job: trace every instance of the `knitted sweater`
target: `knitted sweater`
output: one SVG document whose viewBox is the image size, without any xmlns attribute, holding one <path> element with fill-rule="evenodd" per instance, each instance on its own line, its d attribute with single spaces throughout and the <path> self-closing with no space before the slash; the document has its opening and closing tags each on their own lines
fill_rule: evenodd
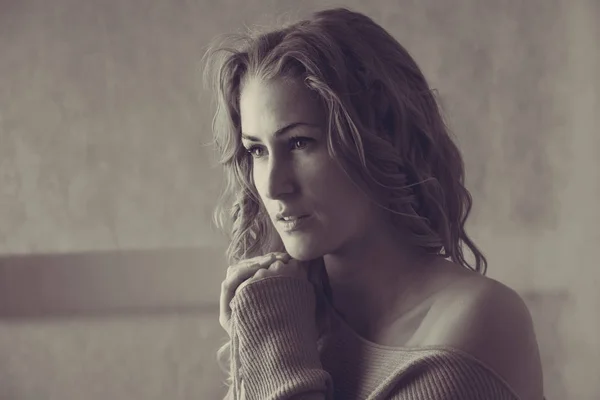
<svg viewBox="0 0 600 400">
<path fill-rule="evenodd" d="M 310 282 L 295 278 L 278 276 L 264 278 L 251 283 L 242 288 L 231 302 L 231 375 L 232 381 L 227 398 L 235 400 L 336 399 L 401 400 L 519 400 L 519 398 L 500 376 L 473 357 L 456 349 L 444 347 L 404 348 L 383 346 L 367 341 L 354 332 L 340 317 L 334 317 L 334 323 L 327 333 L 319 337 L 315 315 L 316 299 L 314 287 Z"/>
</svg>

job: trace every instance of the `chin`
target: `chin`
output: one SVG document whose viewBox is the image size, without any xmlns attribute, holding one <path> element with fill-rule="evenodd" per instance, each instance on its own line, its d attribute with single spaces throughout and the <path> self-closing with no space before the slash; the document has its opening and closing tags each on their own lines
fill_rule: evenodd
<svg viewBox="0 0 600 400">
<path fill-rule="evenodd" d="M 286 252 L 294 259 L 301 261 L 309 261 L 315 259 L 324 255 L 322 247 L 316 244 L 309 241 L 303 241 L 294 239 L 283 240 Z"/>
</svg>

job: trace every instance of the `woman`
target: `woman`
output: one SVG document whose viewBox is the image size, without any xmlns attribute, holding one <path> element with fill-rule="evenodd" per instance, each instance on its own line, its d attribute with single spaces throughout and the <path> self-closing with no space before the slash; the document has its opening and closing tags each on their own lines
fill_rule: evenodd
<svg viewBox="0 0 600 400">
<path fill-rule="evenodd" d="M 218 106 L 213 125 L 215 140 L 227 178 L 226 194 L 216 213 L 218 225 L 224 229 L 231 220 L 230 266 L 222 286 L 220 323 L 231 338 L 218 354 L 229 354 L 230 398 L 267 399 L 542 399 L 542 377 L 538 348 L 529 312 L 519 296 L 504 285 L 485 277 L 486 259 L 464 231 L 472 200 L 464 185 L 463 161 L 445 126 L 433 94 L 414 60 L 392 36 L 364 15 L 343 8 L 317 12 L 309 19 L 266 34 L 242 37 L 239 45 L 214 45 L 208 53 L 207 79 L 213 82 Z M 471 251 L 475 264 L 470 264 L 463 253 L 463 244 Z"/>
</svg>

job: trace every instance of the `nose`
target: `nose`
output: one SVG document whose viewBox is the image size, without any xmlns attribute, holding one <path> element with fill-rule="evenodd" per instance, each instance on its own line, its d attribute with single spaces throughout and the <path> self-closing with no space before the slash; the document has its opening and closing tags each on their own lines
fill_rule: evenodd
<svg viewBox="0 0 600 400">
<path fill-rule="evenodd" d="M 268 198 L 274 200 L 280 199 L 294 192 L 295 191 L 294 174 L 292 167 L 288 161 L 271 156 L 268 163 L 264 185 L 265 191 L 264 195 Z"/>
</svg>

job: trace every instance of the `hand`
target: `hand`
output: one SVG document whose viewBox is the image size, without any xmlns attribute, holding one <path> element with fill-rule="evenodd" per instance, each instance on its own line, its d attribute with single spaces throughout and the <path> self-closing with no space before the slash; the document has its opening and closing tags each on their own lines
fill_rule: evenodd
<svg viewBox="0 0 600 400">
<path fill-rule="evenodd" d="M 284 252 L 283 258 L 276 254 L 275 259 L 271 264 L 266 266 L 266 268 L 259 269 L 251 278 L 246 280 L 238 286 L 234 294 L 236 294 L 242 290 L 246 285 L 263 278 L 278 276 L 285 276 L 308 280 L 309 274 L 308 270 L 310 263 L 306 262 L 302 262 L 292 258 Z"/>
<path fill-rule="evenodd" d="M 259 279 L 271 276 L 290 276 L 304 279 L 308 279 L 307 263 L 303 263 L 292 259 L 287 253 L 275 252 L 245 260 L 227 269 L 226 277 L 221 286 L 220 309 L 219 323 L 231 337 L 230 328 L 231 310 L 230 303 L 236 294 L 246 285 Z"/>
</svg>

